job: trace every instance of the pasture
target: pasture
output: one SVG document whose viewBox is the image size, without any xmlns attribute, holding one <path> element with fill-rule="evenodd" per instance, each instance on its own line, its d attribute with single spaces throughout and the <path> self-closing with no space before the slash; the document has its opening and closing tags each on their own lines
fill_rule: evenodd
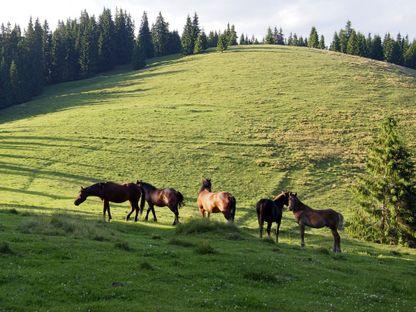
<svg viewBox="0 0 416 312">
<path fill-rule="evenodd" d="M 284 211 L 278 245 L 258 239 L 257 220 L 254 206 L 258 199 L 271 196 L 284 189 L 296 191 L 302 201 L 314 208 L 332 208 L 342 212 L 348 225 L 348 217 L 356 206 L 349 191 L 351 183 L 362 168 L 366 148 L 385 114 L 392 114 L 397 118 L 412 150 L 416 149 L 416 71 L 375 61 L 326 51 L 292 47 L 253 46 L 233 48 L 224 53 L 210 53 L 186 57 L 175 56 L 153 60 L 147 69 L 135 72 L 125 68 L 89 79 L 52 86 L 33 101 L 0 111 L 0 310 L 22 311 L 33 310 L 132 310 L 220 310 L 226 308 L 240 310 L 306 310 L 315 309 L 344 311 L 413 310 L 416 302 L 415 269 L 416 252 L 411 249 L 378 245 L 350 239 L 345 231 L 341 233 L 343 254 L 337 256 L 331 252 L 332 238 L 329 230 L 307 230 L 305 250 L 300 248 L 299 232 L 291 212 Z M 122 182 L 138 179 L 149 182 L 158 187 L 174 187 L 185 196 L 185 205 L 180 211 L 181 227 L 172 227 L 173 214 L 166 208 L 156 208 L 159 222 L 125 222 L 124 217 L 130 209 L 127 204 L 111 204 L 112 223 L 102 223 L 102 203 L 97 199 L 89 199 L 77 208 L 73 203 L 80 187 L 107 180 Z M 214 191 L 230 191 L 237 200 L 235 227 L 220 225 L 226 222 L 221 214 L 210 217 L 218 223 L 209 224 L 193 221 L 199 217 L 196 200 L 202 177 L 211 177 Z"/>
</svg>

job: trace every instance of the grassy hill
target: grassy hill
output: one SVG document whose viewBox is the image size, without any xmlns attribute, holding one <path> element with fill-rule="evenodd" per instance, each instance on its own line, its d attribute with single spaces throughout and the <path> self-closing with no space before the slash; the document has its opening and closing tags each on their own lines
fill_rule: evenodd
<svg viewBox="0 0 416 312">
<path fill-rule="evenodd" d="M 303 201 L 313 207 L 339 209 L 347 218 L 355 204 L 348 190 L 357 173 L 361 170 L 367 146 L 384 116 L 390 114 L 397 117 L 411 147 L 415 150 L 416 120 L 416 72 L 387 64 L 331 52 L 291 47 L 257 46 L 235 48 L 223 53 L 157 59 L 144 71 L 121 70 L 89 79 L 49 87 L 43 95 L 33 101 L 0 111 L 0 244 L 0 309 L 11 310 L 45 309 L 54 310 L 144 310 L 219 309 L 223 306 L 246 310 L 280 308 L 296 310 L 324 309 L 329 310 L 409 310 L 416 300 L 414 282 L 416 253 L 411 249 L 383 246 L 356 241 L 342 233 L 344 255 L 336 256 L 328 252 L 333 240 L 326 230 L 307 231 L 305 251 L 300 249 L 297 227 L 290 212 L 284 214 L 280 245 L 261 243 L 257 238 L 257 223 L 253 207 L 259 198 L 271 196 L 282 189 L 296 190 Z M 126 181 L 144 180 L 161 187 L 173 187 L 185 194 L 186 206 L 180 211 L 182 223 L 198 216 L 196 198 L 201 177 L 212 177 L 214 190 L 228 190 L 237 198 L 236 223 L 242 231 L 216 226 L 201 234 L 177 233 L 170 225 L 174 217 L 167 208 L 156 208 L 160 223 L 125 223 L 123 219 L 128 209 L 126 204 L 112 205 L 113 223 L 101 223 L 102 203 L 92 198 L 77 208 L 72 204 L 79 188 L 101 180 Z M 212 219 L 224 222 L 219 214 Z"/>
</svg>

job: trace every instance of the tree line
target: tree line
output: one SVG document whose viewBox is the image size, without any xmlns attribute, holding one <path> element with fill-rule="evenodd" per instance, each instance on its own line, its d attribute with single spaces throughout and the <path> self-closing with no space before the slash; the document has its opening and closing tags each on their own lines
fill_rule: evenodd
<svg viewBox="0 0 416 312">
<path fill-rule="evenodd" d="M 68 19 L 64 21 L 59 21 L 55 30 L 51 31 L 47 21 L 41 23 L 37 18 L 34 22 L 31 18 L 24 32 L 19 25 L 1 25 L 0 34 L 0 108 L 24 102 L 41 93 L 45 85 L 85 78 L 110 70 L 119 65 L 132 64 L 135 69 L 143 68 L 149 58 L 181 53 L 186 55 L 204 52 L 207 48 L 219 46 L 219 50 L 223 51 L 230 45 L 237 44 L 237 36 L 234 25 L 228 25 L 224 32 L 210 32 L 208 37 L 200 27 L 198 15 L 195 13 L 192 19 L 188 17 L 181 37 L 177 30 L 169 31 L 169 24 L 159 12 L 154 24 L 150 27 L 146 12 L 143 13 L 137 37 L 135 37 L 134 24 L 131 15 L 122 9 L 117 9 L 114 16 L 110 9 L 105 8 L 98 18 L 84 10 L 78 19 Z"/>
<path fill-rule="evenodd" d="M 384 35 L 383 39 L 378 35 L 369 34 L 366 36 L 353 28 L 349 20 L 345 27 L 338 32 L 335 32 L 332 42 L 329 46 L 329 50 L 364 57 L 396 64 L 416 69 L 416 40 L 410 41 L 408 36 L 402 36 L 400 33 L 395 37 L 388 33 Z M 324 36 L 318 34 L 316 27 L 312 27 L 308 38 L 303 38 L 295 34 L 290 33 L 288 38 L 285 37 L 281 28 L 274 27 L 274 31 L 269 27 L 263 40 L 263 43 L 268 44 L 299 46 L 322 49 L 327 49 Z"/>
</svg>

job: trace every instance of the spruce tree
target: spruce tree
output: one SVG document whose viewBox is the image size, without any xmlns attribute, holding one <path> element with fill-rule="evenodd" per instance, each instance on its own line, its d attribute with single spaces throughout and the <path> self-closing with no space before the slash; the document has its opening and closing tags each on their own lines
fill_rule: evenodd
<svg viewBox="0 0 416 312">
<path fill-rule="evenodd" d="M 203 52 L 203 46 L 201 36 L 200 34 L 197 39 L 194 46 L 194 50 L 193 52 L 194 54 L 198 54 Z"/>
<path fill-rule="evenodd" d="M 335 32 L 334 35 L 333 40 L 331 44 L 330 49 L 332 51 L 340 52 L 341 50 L 341 44 L 340 39 L 337 32 Z"/>
<path fill-rule="evenodd" d="M 222 34 L 219 34 L 219 36 L 217 46 L 217 51 L 222 52 L 224 52 L 227 48 L 227 44 L 228 40 L 226 33 Z"/>
<path fill-rule="evenodd" d="M 117 65 L 126 64 L 131 61 L 132 54 L 134 46 L 134 26 L 130 15 L 122 9 L 117 9 L 114 22 L 114 46 L 115 62 Z"/>
<path fill-rule="evenodd" d="M 240 35 L 239 44 L 241 45 L 245 45 L 248 43 L 245 42 L 245 38 L 244 34 L 242 34 Z"/>
<path fill-rule="evenodd" d="M 355 31 L 353 29 L 350 35 L 347 46 L 347 50 L 346 53 L 353 55 L 359 55 L 359 51 L 357 35 Z"/>
<path fill-rule="evenodd" d="M 237 45 L 237 34 L 235 28 L 234 24 L 233 26 L 232 24 L 231 27 L 230 31 L 228 35 L 228 45 L 231 46 Z"/>
<path fill-rule="evenodd" d="M 416 69 L 416 41 L 413 41 L 413 42 L 406 50 L 404 57 L 404 65 L 410 68 Z"/>
<path fill-rule="evenodd" d="M 308 47 L 313 48 L 318 48 L 319 46 L 319 40 L 318 33 L 315 27 L 312 27 L 309 38 L 308 43 Z"/>
<path fill-rule="evenodd" d="M 164 19 L 160 11 L 155 22 L 155 23 L 152 28 L 151 32 L 152 34 L 152 38 L 155 54 L 155 56 L 161 56 L 166 55 L 168 50 L 169 30 L 169 25 Z"/>
<path fill-rule="evenodd" d="M 138 36 L 138 39 L 141 43 L 144 51 L 145 57 L 146 59 L 151 58 L 154 56 L 154 48 L 152 40 L 152 36 L 149 27 L 148 19 L 147 14 L 148 13 L 144 12 L 142 18 Z"/>
<path fill-rule="evenodd" d="M 115 38 L 114 22 L 112 18 L 111 11 L 105 8 L 99 18 L 98 26 L 99 30 L 98 45 L 99 71 L 105 71 L 113 68 L 115 63 Z"/>
<path fill-rule="evenodd" d="M 392 244 L 402 244 L 416 247 L 416 238 L 415 234 L 416 226 L 416 203 L 415 174 L 414 165 L 409 152 L 403 142 L 402 137 L 398 130 L 397 123 L 391 116 L 385 120 L 378 136 L 369 150 L 364 174 L 359 179 L 355 188 L 356 198 L 361 208 L 356 211 L 352 220 L 351 231 L 355 236 L 374 241 Z"/>
<path fill-rule="evenodd" d="M 266 35 L 265 40 L 264 40 L 266 44 L 275 44 L 275 39 L 273 35 L 272 29 L 269 27 L 268 27 Z"/>
<path fill-rule="evenodd" d="M 325 40 L 323 35 L 321 35 L 320 38 L 318 46 L 319 49 L 326 49 Z"/>
<path fill-rule="evenodd" d="M 377 60 L 381 60 L 380 61 L 384 59 L 384 54 L 382 42 L 381 37 L 377 35 L 375 35 L 372 41 L 370 53 L 370 57 L 373 59 Z"/>
<path fill-rule="evenodd" d="M 388 62 L 396 64 L 400 64 L 402 55 L 401 56 L 400 48 L 399 44 L 392 38 L 391 37 L 389 33 L 385 36 L 383 43 L 383 45 L 384 59 Z"/>
<path fill-rule="evenodd" d="M 172 54 L 181 53 L 182 49 L 181 39 L 180 36 L 176 30 L 175 31 L 169 32 L 167 48 L 167 52 L 168 54 Z"/>
<path fill-rule="evenodd" d="M 194 40 L 193 35 L 194 31 L 192 21 L 189 15 L 187 17 L 186 24 L 185 24 L 181 40 L 182 44 L 182 51 L 184 55 L 189 55 L 193 53 L 194 51 Z"/>
<path fill-rule="evenodd" d="M 135 44 L 132 57 L 132 61 L 133 69 L 137 70 L 140 69 L 144 68 L 146 65 L 146 57 L 145 50 L 143 46 L 140 41 L 141 40 L 137 40 Z"/>
<path fill-rule="evenodd" d="M 199 35 L 201 30 L 200 31 L 199 23 L 199 19 L 197 14 L 195 11 L 194 16 L 192 22 L 192 44 L 193 48 Z"/>
</svg>

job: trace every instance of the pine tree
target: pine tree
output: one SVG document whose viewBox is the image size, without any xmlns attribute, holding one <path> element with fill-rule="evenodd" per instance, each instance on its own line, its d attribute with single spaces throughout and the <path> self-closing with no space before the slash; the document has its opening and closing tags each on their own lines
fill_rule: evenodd
<svg viewBox="0 0 416 312">
<path fill-rule="evenodd" d="M 341 50 L 341 44 L 340 39 L 337 32 L 335 32 L 334 35 L 333 40 L 331 44 L 330 49 L 332 51 L 340 52 Z"/>
<path fill-rule="evenodd" d="M 155 23 L 152 28 L 151 32 L 152 34 L 152 38 L 155 54 L 155 56 L 161 56 L 166 55 L 168 50 L 169 30 L 169 26 L 167 22 L 166 23 L 161 13 L 160 11 L 155 22 Z"/>
<path fill-rule="evenodd" d="M 242 34 L 240 35 L 239 44 L 241 45 L 245 45 L 248 43 L 246 43 L 244 34 Z"/>
<path fill-rule="evenodd" d="M 347 46 L 347 50 L 346 53 L 353 55 L 359 55 L 359 50 L 357 36 L 356 32 L 353 30 L 350 35 L 349 38 Z"/>
<path fill-rule="evenodd" d="M 383 42 L 384 59 L 388 62 L 396 64 L 400 64 L 401 62 L 401 56 L 400 47 L 398 43 L 392 38 L 391 38 L 390 34 L 386 34 L 385 38 Z"/>
<path fill-rule="evenodd" d="M 170 31 L 168 38 L 167 50 L 167 54 L 172 54 L 181 53 L 182 51 L 182 45 L 180 36 L 176 30 L 171 32 Z"/>
<path fill-rule="evenodd" d="M 198 54 L 203 52 L 203 48 L 202 43 L 201 34 L 197 39 L 194 46 L 194 50 L 193 52 L 194 54 Z"/>
<path fill-rule="evenodd" d="M 30 73 L 30 76 L 27 77 L 28 86 L 29 88 L 28 92 L 31 96 L 40 94 L 42 90 L 44 83 L 44 77 L 43 73 L 44 67 L 44 57 L 42 45 L 42 41 L 43 31 L 38 18 L 35 22 L 34 26 L 31 18 L 25 34 L 26 40 L 26 45 L 29 61 L 24 71 Z"/>
<path fill-rule="evenodd" d="M 152 40 L 152 36 L 149 27 L 148 19 L 147 14 L 148 13 L 144 12 L 142 17 L 140 29 L 139 30 L 138 39 L 141 43 L 144 51 L 145 57 L 146 59 L 151 58 L 154 56 L 154 48 Z"/>
<path fill-rule="evenodd" d="M 358 55 L 364 57 L 368 57 L 369 53 L 367 47 L 367 41 L 364 35 L 359 32 L 358 31 L 357 35 Z"/>
<path fill-rule="evenodd" d="M 193 35 L 194 31 L 192 21 L 189 15 L 187 17 L 186 24 L 185 24 L 181 40 L 182 42 L 182 51 L 184 55 L 189 55 L 193 53 L 194 51 L 194 40 Z"/>
<path fill-rule="evenodd" d="M 231 25 L 231 27 L 230 31 L 228 35 L 228 46 L 232 46 L 237 45 L 237 34 L 235 30 L 235 26 L 233 25 Z"/>
<path fill-rule="evenodd" d="M 377 35 L 375 35 L 372 41 L 370 53 L 370 57 L 373 59 L 377 60 L 381 60 L 380 61 L 384 59 L 384 54 L 382 42 L 381 37 Z"/>
<path fill-rule="evenodd" d="M 266 44 L 275 44 L 275 39 L 273 35 L 272 29 L 269 27 L 268 27 L 266 35 L 265 40 L 264 40 Z"/>
<path fill-rule="evenodd" d="M 219 34 L 219 36 L 217 46 L 217 51 L 221 52 L 225 52 L 223 51 L 227 50 L 227 44 L 228 40 L 226 33 L 222 34 Z"/>
<path fill-rule="evenodd" d="M 416 41 L 413 41 L 413 42 L 406 50 L 404 57 L 404 62 L 405 66 L 415 69 L 416 69 Z"/>
<path fill-rule="evenodd" d="M 416 247 L 416 238 L 415 234 L 416 226 L 416 190 L 414 186 L 415 180 L 415 171 L 411 156 L 403 142 L 397 126 L 397 122 L 392 118 L 388 118 L 384 121 L 379 135 L 370 149 L 368 155 L 365 172 L 359 179 L 355 189 L 356 197 L 361 207 L 355 214 L 351 226 L 351 231 L 355 236 L 383 243 L 402 244 Z"/>
<path fill-rule="evenodd" d="M 134 26 L 132 21 L 131 16 L 121 9 L 117 9 L 116 11 L 114 23 L 114 49 L 115 64 L 119 65 L 128 63 L 131 61 L 132 53 L 134 46 Z"/>
<path fill-rule="evenodd" d="M 308 47 L 313 48 L 318 48 L 319 46 L 319 40 L 318 33 L 315 27 L 312 27 L 309 38 L 308 43 Z"/>
<path fill-rule="evenodd" d="M 194 16 L 192 22 L 192 46 L 194 47 L 195 44 L 197 40 L 201 30 L 200 31 L 199 23 L 199 19 L 197 14 L 195 11 Z"/>
<path fill-rule="evenodd" d="M 144 68 L 146 65 L 146 60 L 145 62 L 146 57 L 145 50 L 143 46 L 140 41 L 141 40 L 137 40 L 135 44 L 132 57 L 132 61 L 133 69 L 137 70 L 140 69 Z"/>
<path fill-rule="evenodd" d="M 111 11 L 105 8 L 102 13 L 99 17 L 98 27 L 99 31 L 98 44 L 99 71 L 105 71 L 113 68 L 115 63 L 115 38 L 114 22 L 112 18 Z"/>
<path fill-rule="evenodd" d="M 321 35 L 320 38 L 318 46 L 319 49 L 326 49 L 325 40 L 323 35 Z"/>
<path fill-rule="evenodd" d="M 50 33 L 49 26 L 46 20 L 45 21 L 43 25 L 42 46 L 44 59 L 44 63 L 43 74 L 46 85 L 47 84 L 51 83 L 52 60 L 52 34 Z"/>
</svg>

